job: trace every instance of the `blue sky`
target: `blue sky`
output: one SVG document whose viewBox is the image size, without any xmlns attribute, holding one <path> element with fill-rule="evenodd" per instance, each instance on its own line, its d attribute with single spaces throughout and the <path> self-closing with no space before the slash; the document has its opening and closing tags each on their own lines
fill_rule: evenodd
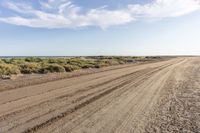
<svg viewBox="0 0 200 133">
<path fill-rule="evenodd" d="M 18 0 L 0 0 L 0 56 L 56 56 L 93 55 L 200 55 L 200 40 L 199 36 L 200 32 L 200 0 L 114 0 L 55 0 L 32 0 L 28 1 Z"/>
</svg>

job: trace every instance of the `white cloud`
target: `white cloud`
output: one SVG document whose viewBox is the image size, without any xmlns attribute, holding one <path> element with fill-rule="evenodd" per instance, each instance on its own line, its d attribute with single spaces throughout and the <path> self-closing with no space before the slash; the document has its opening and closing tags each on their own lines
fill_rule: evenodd
<svg viewBox="0 0 200 133">
<path fill-rule="evenodd" d="M 98 26 L 104 28 L 114 25 L 119 25 L 129 23 L 137 20 L 144 19 L 148 20 L 151 19 L 159 19 L 169 17 L 176 17 L 187 14 L 200 9 L 200 0 L 154 0 L 153 2 L 142 5 L 136 4 L 128 5 L 127 8 L 120 9 L 114 10 L 110 10 L 105 7 L 101 8 L 87 10 L 86 12 L 82 12 L 82 7 L 75 5 L 69 0 L 48 0 L 47 2 L 39 1 L 40 7 L 35 8 L 35 7 L 29 4 L 22 3 L 18 4 L 12 2 L 8 2 L 4 3 L 4 7 L 18 14 L 18 16 L 14 16 L 0 17 L 0 21 L 11 24 L 31 27 L 44 28 L 73 28 L 89 26 Z"/>
<path fill-rule="evenodd" d="M 139 17 L 152 18 L 160 18 L 171 17 L 175 17 L 183 15 L 194 11 L 200 9 L 200 0 L 157 0 L 153 2 L 145 5 L 128 5 L 129 10 L 134 14 L 141 16 Z"/>
</svg>

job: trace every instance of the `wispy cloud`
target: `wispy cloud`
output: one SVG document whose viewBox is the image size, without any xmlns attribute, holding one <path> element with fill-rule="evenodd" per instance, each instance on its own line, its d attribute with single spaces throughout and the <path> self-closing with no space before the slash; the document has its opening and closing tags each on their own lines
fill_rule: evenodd
<svg viewBox="0 0 200 133">
<path fill-rule="evenodd" d="M 106 28 L 110 26 L 124 24 L 133 22 L 139 20 L 143 19 L 147 20 L 152 19 L 160 19 L 170 17 L 176 17 L 187 14 L 200 9 L 200 0 L 155 0 L 152 2 L 144 5 L 134 4 L 127 5 L 127 7 L 121 9 L 111 10 L 107 9 L 106 6 L 101 8 L 94 9 L 90 9 L 86 11 L 83 11 L 83 7 L 78 6 L 73 4 L 72 0 L 53 0 L 43 1 L 38 1 L 39 6 L 36 7 L 29 3 L 15 3 L 10 1 L 6 1 L 1 4 L 6 9 L 15 13 L 12 15 L 1 17 L 0 15 L 0 21 L 6 23 L 31 27 L 42 28 L 73 28 L 91 26 L 97 26 L 102 28 Z"/>
</svg>

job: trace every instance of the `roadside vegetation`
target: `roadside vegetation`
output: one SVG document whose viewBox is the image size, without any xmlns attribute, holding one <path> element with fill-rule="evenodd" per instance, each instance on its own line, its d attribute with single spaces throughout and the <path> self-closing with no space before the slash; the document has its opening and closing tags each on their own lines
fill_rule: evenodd
<svg viewBox="0 0 200 133">
<path fill-rule="evenodd" d="M 70 72 L 81 69 L 94 68 L 100 68 L 108 66 L 123 64 L 132 63 L 137 61 L 141 61 L 158 58 L 159 57 L 112 57 L 100 56 L 97 56 L 93 57 L 86 57 L 62 58 L 40 58 L 36 57 L 18 58 L 8 58 L 0 59 L 0 75 L 1 77 L 7 75 L 7 76 L 19 74 L 29 74 L 36 73 L 36 74 L 57 73 Z"/>
</svg>

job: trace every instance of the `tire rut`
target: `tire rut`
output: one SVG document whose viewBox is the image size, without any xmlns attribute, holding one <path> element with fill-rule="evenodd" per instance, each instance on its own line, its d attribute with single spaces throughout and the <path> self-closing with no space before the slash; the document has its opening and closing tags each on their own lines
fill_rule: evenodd
<svg viewBox="0 0 200 133">
<path fill-rule="evenodd" d="M 129 83 L 132 80 L 129 80 L 117 86 L 105 91 L 105 92 L 102 93 L 96 96 L 91 98 L 92 99 L 87 100 L 84 102 L 74 107 L 74 108 L 62 113 L 61 114 L 57 116 L 52 118 L 45 122 L 32 128 L 25 131 L 25 132 L 29 132 L 36 131 L 41 128 L 45 126 L 47 126 L 52 123 L 55 122 L 60 119 L 70 114 L 83 107 L 91 103 L 96 101 L 97 100 L 110 93 L 116 90 L 117 89 L 118 89 Z M 159 66 L 157 70 L 157 67 L 156 70 L 154 72 L 160 71 L 160 70 L 170 66 L 173 64 L 170 64 L 165 66 L 164 64 L 164 68 L 162 65 L 161 69 Z M 125 77 L 127 77 L 127 74 L 126 76 L 122 76 L 122 78 Z M 131 75 L 135 73 L 130 73 L 132 74 L 128 74 Z"/>
</svg>

